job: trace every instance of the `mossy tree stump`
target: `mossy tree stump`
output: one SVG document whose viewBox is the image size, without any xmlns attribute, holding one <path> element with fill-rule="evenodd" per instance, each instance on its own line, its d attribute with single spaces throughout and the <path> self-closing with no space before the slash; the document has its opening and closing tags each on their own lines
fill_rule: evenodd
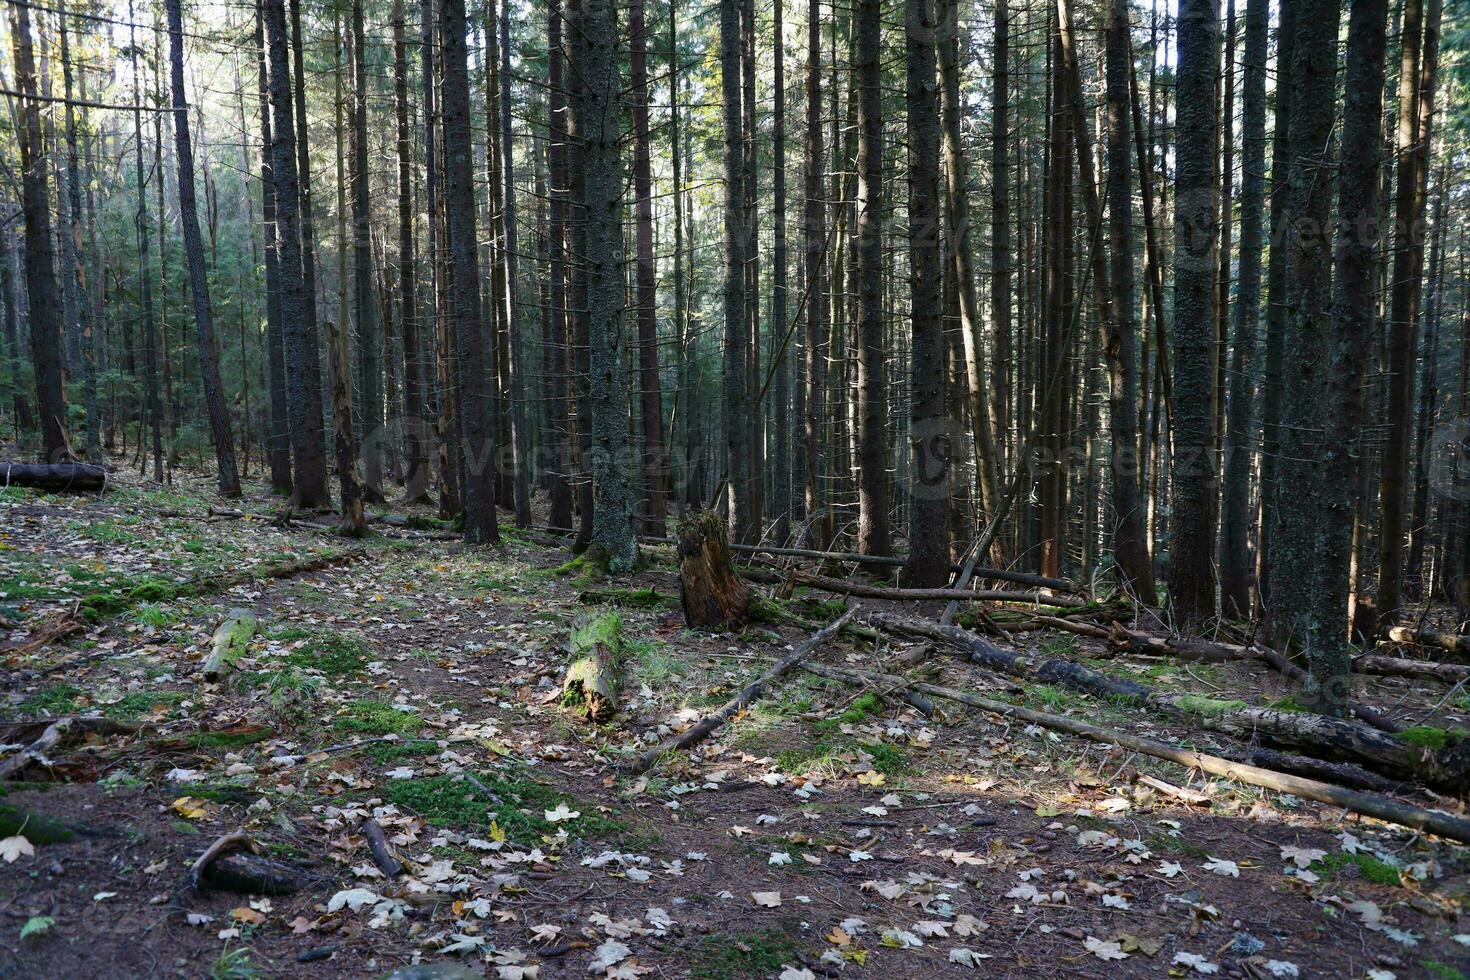
<svg viewBox="0 0 1470 980">
<path fill-rule="evenodd" d="M 601 723 L 609 720 L 617 713 L 620 663 L 622 651 L 620 616 L 614 612 L 607 612 L 585 619 L 574 628 L 570 638 L 571 660 L 563 682 L 561 700 L 563 705 L 584 715 L 588 720 Z"/>
<path fill-rule="evenodd" d="M 681 602 L 687 625 L 695 627 L 720 627 L 730 623 L 743 621 L 749 613 L 751 593 L 732 567 L 726 524 L 713 510 L 690 513 L 677 524 L 678 550 L 680 561 Z"/>
</svg>

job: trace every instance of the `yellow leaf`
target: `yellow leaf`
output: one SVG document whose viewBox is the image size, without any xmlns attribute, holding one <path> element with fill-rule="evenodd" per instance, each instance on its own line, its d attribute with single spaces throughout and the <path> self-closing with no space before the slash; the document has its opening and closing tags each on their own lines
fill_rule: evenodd
<svg viewBox="0 0 1470 980">
<path fill-rule="evenodd" d="M 207 816 L 208 811 L 206 801 L 186 796 L 177 799 L 171 804 L 171 808 L 180 815 L 188 819 L 199 819 Z"/>
<path fill-rule="evenodd" d="M 254 925 L 258 925 L 266 921 L 266 916 L 256 910 L 246 907 L 238 907 L 230 911 L 230 916 L 237 921 L 243 922 Z"/>
<path fill-rule="evenodd" d="M 508 840 L 508 836 L 505 830 L 501 828 L 497 821 L 492 819 L 492 823 L 489 829 L 489 833 L 491 840 L 502 844 Z"/>
<path fill-rule="evenodd" d="M 865 772 L 856 777 L 859 784 L 873 786 L 880 786 L 885 784 L 886 778 L 884 774 L 879 772 Z"/>
</svg>

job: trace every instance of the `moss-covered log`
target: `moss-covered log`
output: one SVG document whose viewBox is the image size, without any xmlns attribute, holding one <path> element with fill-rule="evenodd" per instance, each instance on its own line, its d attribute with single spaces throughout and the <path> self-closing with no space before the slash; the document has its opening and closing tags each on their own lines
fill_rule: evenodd
<svg viewBox="0 0 1470 980">
<path fill-rule="evenodd" d="M 617 613 L 607 612 L 585 619 L 573 630 L 570 641 L 571 661 L 564 679 L 561 698 L 564 705 L 582 714 L 590 721 L 603 722 L 610 720 L 617 711 L 622 651 L 621 619 Z"/>
<path fill-rule="evenodd" d="M 215 630 L 211 642 L 211 651 L 202 664 L 201 671 L 204 681 L 217 682 L 234 667 L 235 663 L 245 652 L 258 627 L 258 621 L 251 611 L 235 608 Z"/>
<path fill-rule="evenodd" d="M 681 603 L 687 624 L 694 627 L 719 627 L 744 621 L 748 614 L 751 598 L 750 590 L 735 572 L 731 562 L 727 529 L 724 521 L 712 510 L 690 513 L 677 524 L 680 571 Z"/>
</svg>

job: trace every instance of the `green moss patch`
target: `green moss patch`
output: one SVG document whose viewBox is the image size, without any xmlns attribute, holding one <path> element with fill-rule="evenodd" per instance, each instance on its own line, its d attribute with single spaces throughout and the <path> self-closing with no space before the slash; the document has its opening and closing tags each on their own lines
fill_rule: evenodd
<svg viewBox="0 0 1470 980">
<path fill-rule="evenodd" d="M 1466 730 L 1458 728 L 1452 730 L 1426 725 L 1419 725 L 1410 727 L 1399 733 L 1398 737 L 1404 741 L 1414 745 L 1426 747 L 1438 750 L 1446 747 L 1453 742 L 1466 736 Z"/>
<path fill-rule="evenodd" d="M 532 845 L 564 828 L 570 836 L 595 839 L 614 836 L 627 829 L 624 824 L 602 814 L 591 804 L 535 781 L 523 770 L 513 769 L 478 777 L 500 802 L 489 799 L 469 783 L 448 775 L 392 781 L 384 788 L 384 796 L 397 805 L 420 815 L 432 825 L 487 830 L 493 820 L 513 842 Z M 553 823 L 545 818 L 544 813 L 563 805 L 581 815 L 577 818 Z"/>
<path fill-rule="evenodd" d="M 356 673 L 371 659 L 372 652 L 366 641 L 358 635 L 326 631 L 309 635 L 306 643 L 286 656 L 285 663 L 306 669 L 315 669 L 326 675 L 332 676 Z"/>
<path fill-rule="evenodd" d="M 188 691 L 138 691 L 128 693 L 118 701 L 103 708 L 103 713 L 110 717 L 126 720 L 133 720 L 158 708 L 174 708 L 189 697 Z"/>
<path fill-rule="evenodd" d="M 417 712 L 405 711 L 379 701 L 369 700 L 358 700 L 349 704 L 345 712 L 334 720 L 333 727 L 341 731 L 381 736 L 390 734 L 411 735 L 419 732 L 423 723 Z"/>
<path fill-rule="evenodd" d="M 1398 869 L 1380 859 L 1368 854 L 1339 852 L 1327 856 L 1313 866 L 1325 879 L 1331 881 L 1346 874 L 1356 876 L 1379 885 L 1395 887 L 1402 886 Z"/>
<path fill-rule="evenodd" d="M 815 730 L 825 733 L 832 733 L 840 731 L 842 725 L 852 725 L 859 724 L 880 713 L 883 709 L 883 702 L 876 692 L 866 691 L 856 698 L 837 716 L 816 722 L 813 726 Z"/>
<path fill-rule="evenodd" d="M 792 774 L 819 771 L 832 773 L 849 768 L 851 764 L 847 757 L 865 753 L 870 757 L 873 769 L 886 775 L 895 775 L 909 769 L 907 755 L 900 749 L 885 742 L 865 743 L 843 736 L 831 736 L 804 748 L 785 749 L 774 757 L 778 768 Z"/>
<path fill-rule="evenodd" d="M 20 709 L 25 713 L 60 715 L 71 714 L 80 711 L 86 700 L 84 692 L 77 686 L 65 683 L 59 683 L 44 687 L 21 702 Z"/>
<path fill-rule="evenodd" d="M 770 977 L 780 972 L 783 965 L 794 962 L 797 946 L 789 934 L 773 928 L 743 933 L 723 933 L 709 936 L 700 940 L 689 953 L 693 976 L 702 980 L 739 980 L 743 978 Z"/>
<path fill-rule="evenodd" d="M 1176 698 L 1174 703 L 1181 709 L 1187 712 L 1203 715 L 1218 715 L 1247 708 L 1247 703 L 1241 700 L 1215 699 L 1194 695 L 1181 695 Z"/>
</svg>

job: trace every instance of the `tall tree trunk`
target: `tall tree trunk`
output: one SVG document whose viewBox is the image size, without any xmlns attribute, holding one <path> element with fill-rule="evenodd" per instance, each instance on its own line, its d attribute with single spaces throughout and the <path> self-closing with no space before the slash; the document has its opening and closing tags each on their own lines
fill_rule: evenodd
<svg viewBox="0 0 1470 980">
<path fill-rule="evenodd" d="M 1148 605 L 1157 601 L 1144 520 L 1144 506 L 1140 494 L 1137 421 L 1139 400 L 1138 361 L 1138 326 L 1135 316 L 1135 273 L 1132 232 L 1132 198 L 1129 12 L 1127 0 L 1110 0 L 1106 37 L 1107 190 L 1111 263 L 1110 272 L 1113 307 L 1113 331 L 1104 341 L 1110 385 L 1112 544 L 1119 568 L 1129 588 Z"/>
<path fill-rule="evenodd" d="M 1328 336 L 1330 361 L 1325 380 L 1325 403 L 1319 486 L 1313 565 L 1316 571 L 1306 629 L 1307 699 L 1319 713 L 1346 717 L 1351 693 L 1351 657 L 1346 635 L 1349 595 L 1352 530 L 1358 495 L 1358 471 L 1364 419 L 1363 382 L 1374 329 L 1380 174 L 1380 157 L 1387 0 L 1357 0 L 1351 6 L 1346 62 L 1341 163 L 1338 175 L 1339 221 L 1333 276 L 1332 323 Z M 1328 15 L 1332 32 L 1323 52 L 1335 63 L 1336 10 Z M 1330 73 L 1324 87 L 1331 88 Z"/>
<path fill-rule="evenodd" d="M 288 498 L 293 492 L 290 431 L 285 358 L 284 325 L 282 321 L 279 253 L 276 220 L 276 194 L 272 163 L 272 144 L 268 76 L 268 55 L 264 32 L 264 0 L 258 0 L 256 7 L 255 40 L 258 53 L 258 90 L 262 148 L 260 172 L 262 187 L 262 220 L 264 228 L 264 263 L 265 267 L 267 331 L 266 343 L 269 374 L 270 425 L 267 443 L 272 492 Z"/>
<path fill-rule="evenodd" d="M 351 140 L 351 213 L 353 229 L 353 308 L 356 318 L 361 404 L 360 428 L 365 497 L 374 502 L 382 502 L 383 450 L 385 443 L 380 431 L 384 423 L 383 392 L 382 328 L 374 295 L 374 273 L 371 239 L 370 175 L 368 167 L 366 43 L 363 0 L 353 0 L 351 7 L 351 65 L 353 81 Z M 292 0 L 293 10 L 299 0 Z"/>
<path fill-rule="evenodd" d="M 452 308 L 456 361 L 455 381 L 458 392 L 458 412 L 464 479 L 461 489 L 465 518 L 465 540 L 472 543 L 498 543 L 499 537 L 495 496 L 495 472 L 496 448 L 490 435 L 484 354 L 481 339 L 480 275 L 474 197 L 466 27 L 464 0 L 441 0 L 439 23 L 441 49 L 445 204 L 448 217 L 448 249 L 452 270 Z"/>
<path fill-rule="evenodd" d="M 530 477 L 530 434 L 525 386 L 527 373 L 519 297 L 517 209 L 516 204 L 514 154 L 515 144 L 512 124 L 510 48 L 510 17 L 509 0 L 501 0 L 499 23 L 500 41 L 500 68 L 499 103 L 502 162 L 504 243 L 503 254 L 504 287 L 508 333 L 510 390 L 513 462 L 513 505 L 517 527 L 527 527 L 531 524 Z"/>
<path fill-rule="evenodd" d="M 1051 86 L 1046 158 L 1046 181 L 1043 196 L 1045 224 L 1043 239 L 1045 274 L 1042 294 L 1044 322 L 1036 343 L 1039 351 L 1033 391 L 1043 453 L 1036 532 L 1042 574 L 1059 576 L 1065 547 L 1067 483 L 1066 457 L 1071 447 L 1067 408 L 1070 386 L 1067 369 L 1068 352 L 1074 338 L 1075 301 L 1073 279 L 1073 193 L 1074 123 L 1082 114 L 1071 110 L 1070 80 L 1063 48 L 1065 41 L 1057 16 L 1060 6 L 1049 11 L 1049 77 Z"/>
<path fill-rule="evenodd" d="M 61 231 L 63 268 L 75 270 L 75 275 L 66 277 L 67 286 L 74 294 L 78 357 L 84 392 L 86 426 L 85 453 L 89 462 L 100 463 L 102 459 L 96 376 L 96 350 L 100 329 L 92 314 L 88 264 L 83 258 L 86 251 L 86 221 L 82 201 L 83 175 L 81 169 L 75 106 L 73 102 L 73 71 L 66 17 L 58 17 L 65 100 L 66 160 L 66 193 L 70 226 Z M 238 494 L 238 479 L 234 491 Z"/>
<path fill-rule="evenodd" d="M 589 336 L 591 457 L 594 517 L 589 553 L 612 572 L 635 570 L 639 556 L 632 523 L 634 505 L 628 420 L 630 407 L 625 361 L 627 340 L 622 328 L 625 289 L 623 276 L 622 181 L 619 149 L 622 139 L 619 94 L 623 88 L 617 58 L 617 27 L 613 0 L 583 0 L 580 27 L 584 38 L 581 63 L 577 65 L 585 86 L 577 132 L 583 137 L 584 207 L 586 226 L 586 266 Z"/>
<path fill-rule="evenodd" d="M 999 455 L 997 433 L 1001 431 L 998 409 L 1000 392 L 992 393 L 980 340 L 982 325 L 978 298 L 975 291 L 971 242 L 967 167 L 961 138 L 960 71 L 958 39 L 958 5 L 952 0 L 940 0 L 938 14 L 938 57 L 946 198 L 944 224 L 948 247 L 949 266 L 944 271 L 954 285 L 953 294 L 958 303 L 959 325 L 963 349 L 977 478 L 983 512 L 988 516 L 997 512 L 1000 505 Z M 1003 105 L 992 108 L 1002 129 L 1007 126 Z M 993 232 L 1008 236 L 1004 217 Z M 995 319 L 996 344 L 1000 345 L 1000 319 Z M 999 544 L 992 544 L 992 557 L 998 555 Z M 996 279 L 1010 274 L 995 272 Z M 997 287 L 992 282 L 992 302 Z M 1007 284 L 1007 318 L 1009 297 Z"/>
<path fill-rule="evenodd" d="M 1215 589 L 1213 558 L 1216 476 L 1211 437 L 1214 422 L 1216 293 L 1219 206 L 1215 153 L 1218 125 L 1218 102 L 1215 91 L 1220 46 L 1217 0 L 1181 0 L 1179 11 L 1176 146 L 1174 349 L 1174 452 L 1171 477 L 1173 497 L 1171 552 L 1171 595 L 1179 622 L 1198 625 L 1213 614 Z"/>
<path fill-rule="evenodd" d="M 1405 478 L 1408 472 L 1412 417 L 1415 345 L 1424 260 L 1424 223 L 1428 155 L 1431 136 L 1438 57 L 1441 0 L 1430 0 L 1426 11 L 1421 0 L 1405 0 L 1398 99 L 1399 105 L 1393 272 L 1388 330 L 1388 417 L 1381 462 L 1378 614 L 1383 625 L 1390 625 L 1397 619 L 1401 602 L 1405 528 Z"/>
<path fill-rule="evenodd" d="M 567 163 L 567 107 L 563 79 L 562 0 L 552 0 L 548 14 L 549 139 L 548 148 L 548 173 L 550 184 L 549 221 L 549 258 L 552 341 L 548 401 L 551 461 L 549 522 L 552 527 L 572 529 L 570 404 L 568 378 L 568 298 L 566 261 Z"/>
<path fill-rule="evenodd" d="M 1226 0 L 1226 16 L 1223 48 L 1224 52 L 1222 80 L 1219 154 L 1221 163 L 1220 200 L 1220 244 L 1217 257 L 1218 261 L 1216 316 L 1216 370 L 1214 436 L 1217 472 L 1223 473 L 1223 457 L 1226 434 L 1225 424 L 1228 354 L 1230 346 L 1230 298 L 1233 221 L 1234 162 L 1235 55 L 1237 36 L 1236 0 Z"/>
<path fill-rule="evenodd" d="M 1299 4 L 1291 69 L 1293 162 L 1289 173 L 1286 251 L 1286 325 L 1281 424 L 1293 433 L 1291 448 L 1279 464 L 1281 490 L 1295 498 L 1319 485 L 1322 455 L 1351 449 L 1325 444 L 1327 384 L 1333 368 L 1320 354 L 1331 342 L 1331 164 L 1320 148 L 1327 146 L 1333 129 L 1338 5 L 1328 0 L 1304 0 Z M 1283 495 L 1273 533 L 1271 587 L 1268 609 L 1272 636 L 1282 648 L 1301 650 L 1307 644 L 1315 576 L 1319 568 L 1317 507 L 1287 506 Z"/>
<path fill-rule="evenodd" d="M 772 125 L 773 181 L 771 306 L 772 342 L 771 399 L 773 403 L 774 463 L 773 493 L 776 539 L 784 545 L 790 538 L 792 517 L 796 509 L 793 495 L 790 410 L 791 375 L 794 359 L 787 322 L 788 274 L 786 226 L 787 217 L 785 123 L 786 102 L 782 4 L 773 6 L 773 110 Z"/>
<path fill-rule="evenodd" d="M 998 470 L 1004 470 L 1011 421 L 1013 326 L 1012 284 L 1015 260 L 1012 254 L 1010 155 L 1011 144 L 1010 125 L 1011 70 L 1010 63 L 1010 17 L 1008 0 L 995 0 L 992 62 L 991 231 L 991 310 L 994 350 L 994 397 L 991 402 L 996 424 L 995 437 Z M 941 16 L 941 30 L 948 30 L 949 19 Z M 952 128 L 946 115 L 946 138 Z M 946 80 L 944 90 L 947 101 L 950 85 Z M 953 0 L 945 0 L 954 11 Z M 957 40 L 951 39 L 949 44 L 957 46 Z M 941 60 L 947 57 L 941 48 Z"/>
<path fill-rule="evenodd" d="M 759 170 L 756 41 L 758 32 L 755 0 L 741 0 L 741 79 L 744 134 L 745 230 L 746 236 L 743 252 L 747 354 L 746 386 L 750 416 L 747 423 L 750 476 L 750 506 L 747 530 L 758 537 L 764 532 L 766 451 L 765 402 L 760 396 L 762 378 L 759 255 Z"/>
<path fill-rule="evenodd" d="M 684 269 L 685 234 L 683 181 L 685 176 L 680 123 L 680 82 L 683 72 L 678 53 L 677 0 L 669 0 L 668 53 L 672 173 L 673 177 L 674 240 L 673 255 L 674 326 L 678 340 L 678 389 L 675 401 L 675 412 L 682 425 L 681 464 L 678 471 L 681 482 L 674 491 L 678 515 L 683 518 L 691 501 L 699 499 L 696 481 L 698 469 L 694 453 L 699 443 L 695 438 L 693 350 Z M 669 432 L 671 457 L 675 424 Z"/>
<path fill-rule="evenodd" d="M 262 0 L 269 53 L 269 87 L 273 118 L 271 154 L 275 195 L 281 313 L 285 336 L 291 441 L 295 474 L 293 505 L 303 510 L 330 505 L 327 483 L 318 336 L 313 322 L 308 320 L 303 275 L 297 146 L 292 107 L 292 89 L 288 66 L 290 56 L 283 0 Z"/>
<path fill-rule="evenodd" d="M 430 475 L 427 449 L 428 429 L 424 415 L 424 370 L 421 357 L 420 319 L 417 305 L 413 177 L 414 164 L 408 99 L 406 35 L 404 0 L 394 0 L 392 11 L 393 25 L 396 129 L 398 173 L 398 269 L 399 304 L 404 361 L 403 376 L 403 416 L 404 449 L 407 465 L 405 476 L 405 500 L 411 504 L 427 500 Z"/>
<path fill-rule="evenodd" d="M 952 434 L 945 425 L 947 363 L 941 300 L 942 261 L 939 192 L 940 116 L 936 79 L 935 18 L 931 0 L 905 0 L 908 209 L 910 319 L 912 324 L 910 368 L 909 551 L 902 578 L 906 586 L 939 586 L 947 581 L 949 573 L 949 517 L 952 451 L 949 441 Z M 972 421 L 976 428 L 989 428 L 989 420 L 978 414 Z"/>
<path fill-rule="evenodd" d="M 1437 382 L 1439 325 L 1444 283 L 1443 270 L 1446 229 L 1444 217 L 1447 193 L 1447 163 L 1441 163 L 1435 198 L 1432 239 L 1429 264 L 1429 290 L 1423 315 L 1425 334 L 1421 349 L 1418 407 L 1416 411 L 1414 449 L 1411 462 L 1412 488 L 1412 505 L 1409 532 L 1408 576 L 1409 588 L 1417 594 L 1420 590 L 1426 546 L 1429 496 L 1428 472 L 1431 435 L 1437 408 L 1439 391 Z"/>
<path fill-rule="evenodd" d="M 434 351 L 435 385 L 425 384 L 426 402 L 433 396 L 438 442 L 438 484 L 440 517 L 452 517 L 460 512 L 460 458 L 457 413 L 458 395 L 454 383 L 454 322 L 450 310 L 449 259 L 445 245 L 447 233 L 442 184 L 442 123 L 437 83 L 442 60 L 434 55 L 438 47 L 437 10 L 433 0 L 422 0 L 420 7 L 420 44 L 424 115 L 425 186 L 431 295 L 427 308 L 431 311 L 432 323 L 429 339 Z"/>
<path fill-rule="evenodd" d="M 1271 593 L 1272 541 L 1278 508 L 1278 465 L 1282 438 L 1281 411 L 1286 312 L 1286 257 L 1288 182 L 1293 158 L 1291 84 L 1276 86 L 1271 171 L 1270 250 L 1267 268 L 1267 306 L 1265 335 L 1260 474 L 1260 507 L 1256 563 L 1257 575 L 1256 600 L 1259 612 L 1264 613 L 1266 601 Z M 1295 44 L 1296 0 L 1282 0 L 1277 35 L 1276 77 L 1287 78 Z"/>
<path fill-rule="evenodd" d="M 803 278 L 808 297 L 804 309 L 805 400 L 806 410 L 801 417 L 804 450 L 799 454 L 804 478 L 804 515 L 810 523 L 809 543 L 819 548 L 829 544 L 819 532 L 827 507 L 825 482 L 830 461 L 822 451 L 824 425 L 828 416 L 826 324 L 828 284 L 826 274 L 827 241 L 821 89 L 821 0 L 807 0 L 807 60 L 805 82 L 805 129 L 803 208 Z"/>
<path fill-rule="evenodd" d="M 33 51 L 29 6 L 17 4 L 12 6 L 14 49 L 17 81 L 24 98 L 22 103 L 23 131 L 20 135 L 26 283 L 29 306 L 29 329 L 42 436 L 43 462 L 64 462 L 71 454 L 67 425 L 67 410 L 63 379 L 63 345 L 56 301 L 59 294 L 55 278 L 47 161 L 42 140 L 40 103 L 37 98 L 37 77 Z"/>
<path fill-rule="evenodd" d="M 341 511 L 339 531 L 349 536 L 360 536 L 365 528 L 364 500 L 356 413 L 354 405 L 348 316 L 349 306 L 348 239 L 347 228 L 349 179 L 346 157 L 347 130 L 342 65 L 343 33 L 340 29 L 341 12 L 333 11 L 334 63 L 334 136 L 336 191 L 337 317 L 323 321 L 326 331 L 328 383 L 332 407 L 337 468 L 340 483 Z M 356 42 L 350 30 L 345 36 L 349 63 L 353 62 L 352 48 Z"/>
<path fill-rule="evenodd" d="M 225 498 L 238 497 L 242 493 L 236 465 L 231 427 L 221 378 L 202 238 L 199 229 L 194 181 L 194 165 L 184 81 L 183 33 L 180 0 L 166 0 L 169 35 L 173 117 L 178 169 L 177 175 L 181 223 L 188 270 L 203 393 L 216 456 L 219 492 Z M 69 151 L 73 175 L 75 171 L 75 131 L 70 103 L 67 108 Z M 80 192 L 74 181 L 71 188 L 73 216 L 77 221 L 81 208 Z M 84 327 L 84 335 L 90 333 L 90 327 Z"/>
<path fill-rule="evenodd" d="M 8 224 L 0 230 L 0 302 L 3 306 L 0 315 L 3 319 L 3 329 L 12 395 L 13 420 L 18 442 L 22 433 L 28 433 L 35 425 L 23 382 L 23 359 L 19 349 L 19 333 L 17 319 L 16 285 L 14 278 L 11 239 Z"/>
<path fill-rule="evenodd" d="M 146 178 L 143 157 L 142 92 L 133 4 L 129 2 L 130 57 L 133 80 L 134 111 L 133 116 L 137 200 L 134 218 L 138 249 L 139 291 L 145 349 L 145 381 L 142 419 L 151 433 L 154 462 L 154 481 L 162 483 L 164 479 L 162 440 L 162 411 L 159 388 L 159 326 L 155 318 L 152 288 Z M 139 442 L 140 459 L 146 460 L 144 432 L 140 426 Z M 38 359 L 37 368 L 37 384 L 41 386 L 42 368 Z M 49 221 L 48 215 L 48 241 L 46 247 L 50 256 Z M 44 431 L 46 408 L 42 401 Z M 33 349 L 37 343 L 32 329 Z"/>
<path fill-rule="evenodd" d="M 647 67 L 647 34 L 643 0 L 632 0 L 629 10 L 630 71 L 634 152 L 633 169 L 636 230 L 636 304 L 644 501 L 643 527 L 646 535 L 664 536 L 667 511 L 662 402 L 659 374 L 656 310 L 656 273 L 653 246 L 652 188 Z"/>
<path fill-rule="evenodd" d="M 759 537 L 760 527 L 753 526 L 751 510 L 751 425 L 748 415 L 745 255 L 747 244 L 745 225 L 746 207 L 744 149 L 742 131 L 740 61 L 740 0 L 720 0 L 720 47 L 723 132 L 725 264 L 723 291 L 724 343 L 723 414 L 725 433 L 726 478 L 731 490 L 730 536 L 738 543 L 751 543 Z"/>
<path fill-rule="evenodd" d="M 1255 385 L 1252 376 L 1260 317 L 1262 232 L 1264 219 L 1265 163 L 1266 68 L 1270 15 L 1267 0 L 1246 0 L 1243 66 L 1241 212 L 1238 279 L 1230 369 L 1230 387 L 1223 467 L 1224 476 L 1219 567 L 1223 614 L 1240 619 L 1251 616 L 1250 479 L 1253 458 Z"/>
<path fill-rule="evenodd" d="M 857 214 L 853 237 L 857 278 L 858 408 L 858 551 L 871 555 L 890 554 L 888 479 L 887 385 L 884 373 L 886 355 L 882 274 L 884 200 L 883 195 L 881 56 L 881 0 L 856 0 L 856 61 L 858 97 Z"/>
</svg>

